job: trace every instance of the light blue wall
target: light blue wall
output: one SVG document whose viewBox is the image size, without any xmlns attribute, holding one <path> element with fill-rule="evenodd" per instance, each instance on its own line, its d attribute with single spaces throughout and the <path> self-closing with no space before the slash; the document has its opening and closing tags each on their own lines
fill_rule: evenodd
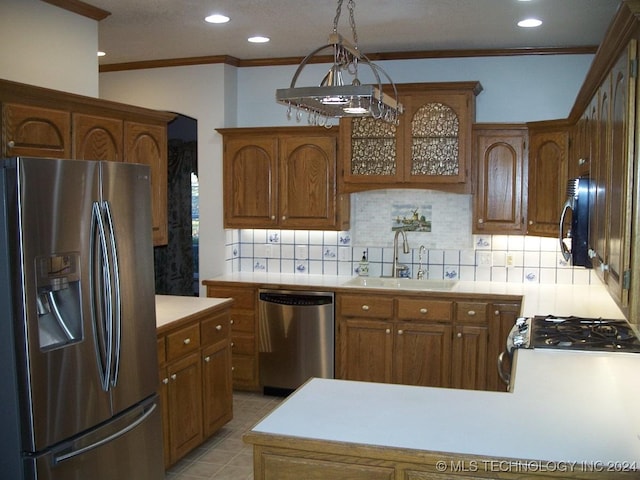
<svg viewBox="0 0 640 480">
<path fill-rule="evenodd" d="M 476 122 L 522 122 L 555 119 L 567 117 L 589 68 L 594 55 L 560 55 L 540 56 L 489 57 L 388 61 L 379 63 L 396 83 L 468 81 L 480 81 L 484 90 L 478 95 L 476 105 Z M 275 102 L 275 89 L 288 87 L 297 65 L 283 67 L 262 67 L 242 68 L 238 70 L 238 126 L 251 126 L 296 125 L 295 120 L 289 121 L 286 117 L 286 108 Z M 297 86 L 308 86 L 317 84 L 327 71 L 327 65 L 307 65 L 298 81 Z M 363 83 L 366 79 L 367 67 L 361 68 Z"/>
</svg>

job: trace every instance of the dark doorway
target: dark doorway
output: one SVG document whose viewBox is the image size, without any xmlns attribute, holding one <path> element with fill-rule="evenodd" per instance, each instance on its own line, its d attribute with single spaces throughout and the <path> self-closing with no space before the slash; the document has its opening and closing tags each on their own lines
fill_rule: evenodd
<svg viewBox="0 0 640 480">
<path fill-rule="evenodd" d="M 197 165 L 197 119 L 179 114 L 168 126 L 168 245 L 155 248 L 156 294 L 196 296 L 199 294 L 198 277 L 198 229 L 199 223 Z"/>
</svg>

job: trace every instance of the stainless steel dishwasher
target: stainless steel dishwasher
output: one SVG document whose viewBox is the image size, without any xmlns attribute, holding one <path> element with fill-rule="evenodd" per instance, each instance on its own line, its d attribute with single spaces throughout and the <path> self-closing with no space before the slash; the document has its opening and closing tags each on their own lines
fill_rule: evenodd
<svg viewBox="0 0 640 480">
<path fill-rule="evenodd" d="M 327 378 L 334 378 L 334 341 L 335 337 L 334 316 L 334 294 L 330 292 L 267 290 L 259 290 L 259 367 L 260 381 L 265 393 L 275 393 L 268 390 L 279 390 L 290 391 L 297 388 L 310 378 L 314 377 Z"/>
</svg>

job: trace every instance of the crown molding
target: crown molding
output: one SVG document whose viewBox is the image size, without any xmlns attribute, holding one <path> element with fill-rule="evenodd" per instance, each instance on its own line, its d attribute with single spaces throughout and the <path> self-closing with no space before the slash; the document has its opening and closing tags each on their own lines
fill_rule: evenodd
<svg viewBox="0 0 640 480">
<path fill-rule="evenodd" d="M 540 55 L 566 55 L 595 54 L 598 49 L 598 46 L 585 46 L 583 47 L 554 47 L 536 48 L 532 47 L 507 49 L 465 50 L 445 50 L 379 53 L 367 54 L 368 58 L 372 61 L 403 60 L 480 57 L 484 57 Z M 163 59 L 100 65 L 99 72 L 107 72 L 181 66 L 222 63 L 238 67 L 250 67 L 273 66 L 296 65 L 302 63 L 303 57 L 291 57 L 242 60 L 231 56 L 221 55 L 167 59 Z M 334 60 L 331 55 L 313 57 L 308 63 L 330 63 Z"/>
<path fill-rule="evenodd" d="M 92 19 L 98 21 L 100 21 L 109 16 L 111 12 L 90 5 L 80 0 L 41 0 L 44 2 Z"/>
</svg>

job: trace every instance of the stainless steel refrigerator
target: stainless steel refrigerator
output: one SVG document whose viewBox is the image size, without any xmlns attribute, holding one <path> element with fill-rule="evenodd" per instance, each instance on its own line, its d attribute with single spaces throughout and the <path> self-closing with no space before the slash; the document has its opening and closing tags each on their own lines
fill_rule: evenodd
<svg viewBox="0 0 640 480">
<path fill-rule="evenodd" d="M 10 479 L 65 480 L 155 480 L 164 479 L 161 421 L 157 392 L 158 377 L 156 346 L 150 172 L 147 166 L 121 163 L 25 158 L 0 159 L 0 450 L 0 477 Z"/>
</svg>

